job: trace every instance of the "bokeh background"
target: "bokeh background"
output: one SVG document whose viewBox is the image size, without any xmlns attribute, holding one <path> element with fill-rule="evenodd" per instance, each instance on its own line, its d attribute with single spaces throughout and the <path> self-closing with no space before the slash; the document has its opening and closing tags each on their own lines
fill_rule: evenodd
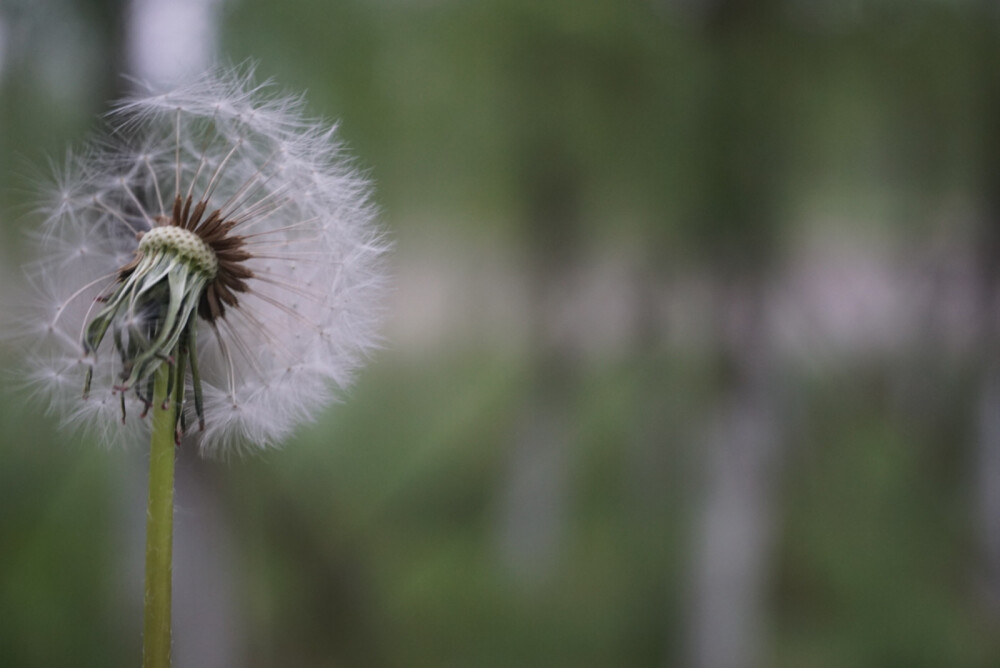
<svg viewBox="0 0 1000 668">
<path fill-rule="evenodd" d="M 0 0 L 0 284 L 17 285 L 33 191 L 52 160 L 96 130 L 100 113 L 137 78 L 162 82 L 216 62 L 257 61 L 259 74 L 307 93 L 310 112 L 332 119 L 377 184 L 383 222 L 395 243 L 385 345 L 348 395 L 277 451 L 221 463 L 179 452 L 175 574 L 176 667 L 462 667 L 928 668 L 1000 666 L 1000 10 L 987 0 Z M 146 448 L 112 451 L 62 431 L 9 390 L 0 399 L 0 667 L 135 666 L 139 660 Z M 12 387 L 19 351 L 2 346 L 3 383 Z"/>
</svg>

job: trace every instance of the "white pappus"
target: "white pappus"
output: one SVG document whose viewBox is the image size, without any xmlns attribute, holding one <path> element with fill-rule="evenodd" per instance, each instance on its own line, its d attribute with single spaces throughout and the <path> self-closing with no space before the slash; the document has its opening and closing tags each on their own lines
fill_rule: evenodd
<svg viewBox="0 0 1000 668">
<path fill-rule="evenodd" d="M 279 95 L 270 84 L 256 84 L 249 68 L 239 71 L 218 69 L 167 92 L 142 94 L 123 100 L 109 115 L 110 132 L 83 152 L 67 157 L 41 207 L 42 223 L 35 237 L 39 258 L 27 266 L 31 309 L 17 320 L 26 341 L 32 390 L 71 426 L 85 426 L 110 443 L 135 438 L 149 426 L 145 415 L 152 397 L 152 376 L 164 361 L 169 365 L 172 395 L 181 407 L 178 432 L 195 435 L 204 454 L 225 454 L 241 448 L 279 444 L 298 423 L 311 417 L 349 383 L 363 356 L 375 346 L 385 280 L 383 257 L 388 244 L 376 225 L 370 185 L 345 158 L 332 126 L 304 117 L 302 98 Z"/>
</svg>

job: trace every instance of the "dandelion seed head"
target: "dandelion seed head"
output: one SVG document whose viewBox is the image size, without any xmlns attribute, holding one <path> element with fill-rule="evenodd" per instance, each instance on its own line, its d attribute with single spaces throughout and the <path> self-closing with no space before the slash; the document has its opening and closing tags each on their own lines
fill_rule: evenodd
<svg viewBox="0 0 1000 668">
<path fill-rule="evenodd" d="M 183 413 L 188 426 L 204 418 L 204 431 L 190 430 L 205 454 L 224 455 L 234 450 L 278 444 L 347 386 L 365 355 L 375 347 L 384 279 L 382 260 L 387 245 L 375 222 L 370 185 L 345 159 L 333 126 L 305 117 L 302 98 L 277 94 L 270 83 L 257 83 L 250 68 L 212 71 L 170 91 L 141 94 L 122 101 L 109 115 L 108 135 L 54 166 L 55 177 L 38 211 L 39 225 L 32 235 L 40 258 L 26 266 L 30 297 L 17 329 L 29 352 L 27 377 L 30 391 L 72 427 L 85 427 L 112 444 L 134 439 L 147 428 L 144 387 L 155 368 L 192 339 L 204 397 L 204 415 L 195 415 L 193 378 L 188 376 Z"/>
</svg>

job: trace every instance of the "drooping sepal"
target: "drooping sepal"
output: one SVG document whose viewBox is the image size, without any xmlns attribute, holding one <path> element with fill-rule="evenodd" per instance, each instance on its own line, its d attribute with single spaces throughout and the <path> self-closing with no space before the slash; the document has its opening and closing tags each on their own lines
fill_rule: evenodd
<svg viewBox="0 0 1000 668">
<path fill-rule="evenodd" d="M 110 331 L 113 346 L 121 362 L 120 383 L 114 388 L 123 394 L 133 388 L 147 406 L 150 400 L 148 388 L 158 368 L 165 363 L 171 366 L 167 398 L 182 404 L 188 363 L 192 372 L 195 388 L 195 401 L 199 422 L 203 423 L 195 344 L 196 314 L 207 285 L 215 277 L 206 270 L 206 262 L 192 260 L 191 252 L 162 244 L 140 246 L 141 253 L 124 274 L 111 294 L 101 298 L 103 306 L 85 327 L 83 344 L 86 354 L 95 355 Z M 84 394 L 89 393 L 91 376 L 88 372 Z"/>
</svg>

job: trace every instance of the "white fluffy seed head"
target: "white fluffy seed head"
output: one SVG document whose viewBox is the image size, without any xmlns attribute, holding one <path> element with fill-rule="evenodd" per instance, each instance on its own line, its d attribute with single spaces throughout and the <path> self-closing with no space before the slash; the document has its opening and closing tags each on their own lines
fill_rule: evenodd
<svg viewBox="0 0 1000 668">
<path fill-rule="evenodd" d="M 143 234 L 138 245 L 138 251 L 142 253 L 148 253 L 156 251 L 167 251 L 189 262 L 197 270 L 209 278 L 214 278 L 218 269 L 218 260 L 214 251 L 196 234 L 188 230 L 174 226 L 167 225 L 153 228 Z"/>
<path fill-rule="evenodd" d="M 213 323 L 198 318 L 196 336 L 205 405 L 205 431 L 199 433 L 191 400 L 183 407 L 189 430 L 205 454 L 225 454 L 248 447 L 277 445 L 301 422 L 311 418 L 350 382 L 363 357 L 376 346 L 385 276 L 382 260 L 387 245 L 375 224 L 370 184 L 350 166 L 330 126 L 303 116 L 301 98 L 275 94 L 272 87 L 255 83 L 251 71 L 216 70 L 170 91 L 138 95 L 122 102 L 110 116 L 108 137 L 65 160 L 40 211 L 42 219 L 36 235 L 39 259 L 29 266 L 30 290 L 27 313 L 17 319 L 28 355 L 32 394 L 42 398 L 72 427 L 86 426 L 107 442 L 139 441 L 149 426 L 135 392 L 127 393 L 124 425 L 116 391 L 123 365 L 108 336 L 93 355 L 84 352 L 83 331 L 138 250 L 169 245 L 209 271 L 213 262 L 185 230 L 172 231 L 156 222 L 171 218 L 175 200 L 205 201 L 205 212 L 220 210 L 251 256 L 239 263 L 253 274 L 235 305 Z M 83 387 L 88 368 L 94 374 L 89 397 L 83 400 Z"/>
</svg>

